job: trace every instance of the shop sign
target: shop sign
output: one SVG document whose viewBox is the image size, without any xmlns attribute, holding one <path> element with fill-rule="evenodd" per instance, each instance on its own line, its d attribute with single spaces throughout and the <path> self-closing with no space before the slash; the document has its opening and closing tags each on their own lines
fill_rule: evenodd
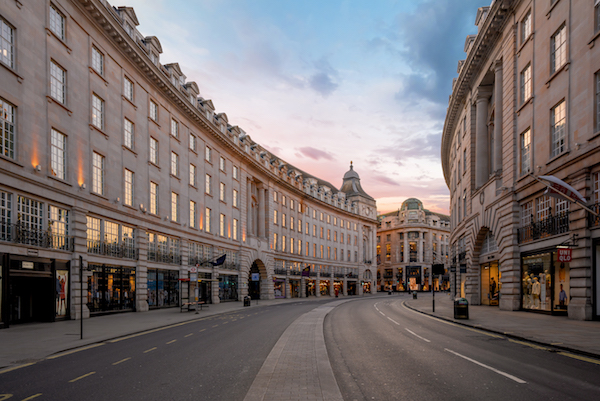
<svg viewBox="0 0 600 401">
<path fill-rule="evenodd" d="M 259 281 L 260 279 L 260 273 L 252 273 L 251 276 L 251 280 L 254 281 Z"/>
<path fill-rule="evenodd" d="M 572 260 L 572 250 L 569 248 L 559 248 L 557 249 L 558 255 L 558 261 L 561 262 L 571 262 Z"/>
<path fill-rule="evenodd" d="M 34 269 L 34 263 L 29 261 L 22 261 L 22 269 Z"/>
</svg>

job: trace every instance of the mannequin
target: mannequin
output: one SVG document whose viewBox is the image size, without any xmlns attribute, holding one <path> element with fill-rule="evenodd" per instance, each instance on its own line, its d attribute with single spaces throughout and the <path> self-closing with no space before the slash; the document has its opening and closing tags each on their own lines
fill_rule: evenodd
<svg viewBox="0 0 600 401">
<path fill-rule="evenodd" d="M 535 309 L 539 309 L 540 305 L 540 300 L 541 286 L 539 282 L 537 277 L 534 277 L 532 286 L 533 304 L 534 302 L 533 308 Z"/>
<path fill-rule="evenodd" d="M 540 293 L 541 307 L 542 309 L 546 309 L 548 304 L 547 302 L 546 295 L 546 277 L 544 273 L 543 272 L 539 274 Z"/>
</svg>

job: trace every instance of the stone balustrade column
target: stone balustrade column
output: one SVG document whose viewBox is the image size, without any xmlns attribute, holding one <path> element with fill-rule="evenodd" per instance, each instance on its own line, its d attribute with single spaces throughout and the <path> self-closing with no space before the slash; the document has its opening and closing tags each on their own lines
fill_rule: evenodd
<svg viewBox="0 0 600 401">
<path fill-rule="evenodd" d="M 485 184 L 489 178 L 489 143 L 487 122 L 489 102 L 490 90 L 484 87 L 480 87 L 477 91 L 476 96 L 476 159 L 475 167 L 476 169 L 476 187 L 478 188 Z"/>
<path fill-rule="evenodd" d="M 502 170 L 502 141 L 503 135 L 502 135 L 503 105 L 503 65 L 502 60 L 498 60 L 495 64 L 494 102 L 495 104 L 494 127 L 494 153 L 493 157 L 494 163 L 494 171 L 498 172 Z"/>
</svg>

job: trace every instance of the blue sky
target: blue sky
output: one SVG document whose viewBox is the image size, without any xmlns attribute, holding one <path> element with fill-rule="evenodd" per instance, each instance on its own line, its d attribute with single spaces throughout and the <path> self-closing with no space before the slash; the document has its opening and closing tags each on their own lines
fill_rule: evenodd
<svg viewBox="0 0 600 401">
<path fill-rule="evenodd" d="M 288 162 L 339 187 L 351 161 L 360 175 L 363 188 L 378 201 L 378 210 L 384 212 L 397 209 L 407 197 L 417 197 L 431 210 L 448 213 L 449 193 L 443 178 L 440 160 L 441 136 L 452 80 L 456 75 L 457 62 L 466 57 L 463 49 L 466 36 L 477 32 L 474 23 L 477 7 L 489 5 L 487 0 L 323 0 L 317 1 L 251 0 L 126 0 L 124 4 L 112 1 L 113 6 L 133 6 L 141 24 L 137 27 L 144 36 L 158 36 L 163 48 L 161 63 L 178 62 L 188 81 L 196 81 L 204 98 L 212 99 L 217 111 L 226 113 L 232 125 L 239 125 L 257 142 Z"/>
</svg>

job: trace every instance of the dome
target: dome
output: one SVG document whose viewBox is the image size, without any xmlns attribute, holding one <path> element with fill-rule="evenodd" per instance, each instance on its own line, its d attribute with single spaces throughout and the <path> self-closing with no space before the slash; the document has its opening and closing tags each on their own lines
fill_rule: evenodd
<svg viewBox="0 0 600 401">
<path fill-rule="evenodd" d="M 350 168 L 350 170 L 346 172 L 343 178 L 344 180 L 352 178 L 360 179 L 358 173 L 357 173 L 353 170 L 353 166 L 351 161 Z"/>
<path fill-rule="evenodd" d="M 362 188 L 360 182 L 360 177 L 353 169 L 352 161 L 350 165 L 350 170 L 346 172 L 343 178 L 343 183 L 340 191 L 346 193 L 347 197 L 356 195 L 364 197 L 370 200 L 375 200 L 365 192 Z"/>
<path fill-rule="evenodd" d="M 402 205 L 401 210 L 422 210 L 423 206 L 422 202 L 418 199 L 414 198 L 410 198 L 406 200 L 405 200 Z"/>
</svg>

